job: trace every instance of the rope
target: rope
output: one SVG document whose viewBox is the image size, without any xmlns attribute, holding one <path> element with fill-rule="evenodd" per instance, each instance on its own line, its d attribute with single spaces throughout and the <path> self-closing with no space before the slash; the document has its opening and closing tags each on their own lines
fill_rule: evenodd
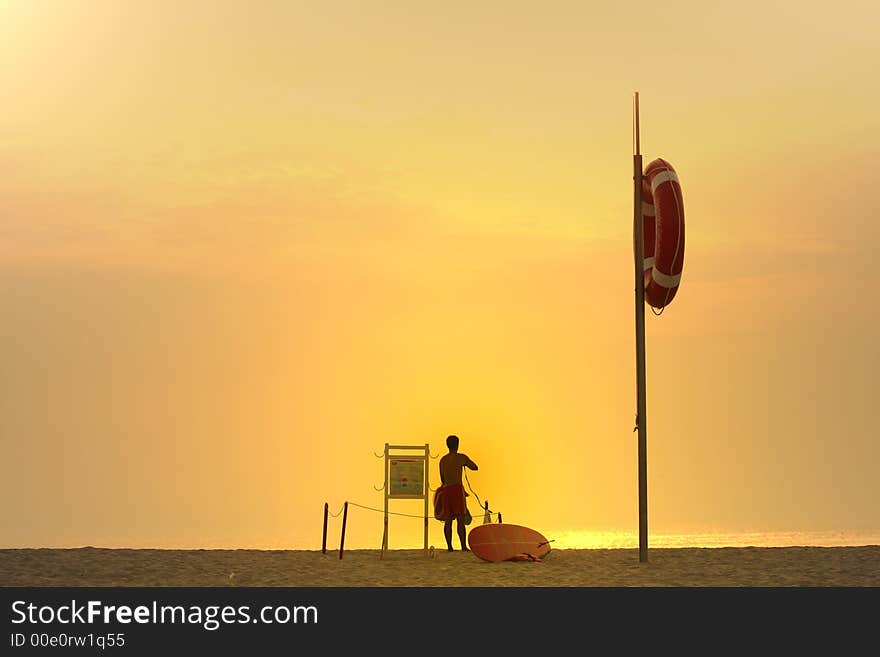
<svg viewBox="0 0 880 657">
<path fill-rule="evenodd" d="M 477 494 L 471 486 L 466 472 L 464 472 L 464 476 L 467 486 L 470 491 L 474 496 L 478 502 L 479 506 L 484 513 L 488 512 L 490 516 L 497 515 L 501 515 L 497 512 L 495 512 L 490 509 L 486 509 L 484 505 Z"/>
<path fill-rule="evenodd" d="M 384 509 L 375 508 L 359 504 L 349 501 L 348 505 L 380 513 L 385 513 Z M 424 514 L 411 514 L 389 511 L 387 513 L 390 515 L 424 519 Z M 490 515 L 498 515 L 498 512 L 496 512 L 489 510 Z M 343 511 L 340 508 L 340 512 L 336 514 L 330 514 L 336 517 Z M 485 511 L 485 508 L 483 508 L 481 503 L 481 511 Z"/>
<path fill-rule="evenodd" d="M 332 517 L 334 517 L 335 518 L 340 516 L 344 508 L 344 504 L 336 514 L 330 513 L 328 509 L 328 514 Z"/>
<path fill-rule="evenodd" d="M 408 517 L 419 518 L 423 519 L 425 517 L 424 514 L 417 515 L 413 514 L 407 514 L 396 512 L 388 511 L 388 515 L 395 515 Z M 351 502 L 348 502 L 349 505 L 358 507 L 364 509 L 384 513 L 384 510 L 366 506 Z"/>
</svg>

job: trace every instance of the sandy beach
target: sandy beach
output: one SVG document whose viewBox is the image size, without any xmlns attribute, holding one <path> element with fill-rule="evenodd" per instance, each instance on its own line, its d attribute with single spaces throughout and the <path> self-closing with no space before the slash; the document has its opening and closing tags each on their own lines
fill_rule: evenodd
<svg viewBox="0 0 880 657">
<path fill-rule="evenodd" d="M 132 587 L 192 586 L 295 587 L 661 587 L 880 587 L 880 545 L 858 547 L 698 548 L 651 549 L 648 563 L 639 563 L 637 549 L 555 549 L 541 563 L 519 562 L 488 563 L 464 552 L 436 552 L 433 557 L 421 550 L 392 550 L 382 556 L 378 550 L 347 550 L 340 561 L 338 551 L 196 550 L 103 549 L 90 547 L 75 549 L 0 549 L 0 584 L 4 586 L 68 587 L 91 586 Z"/>
</svg>

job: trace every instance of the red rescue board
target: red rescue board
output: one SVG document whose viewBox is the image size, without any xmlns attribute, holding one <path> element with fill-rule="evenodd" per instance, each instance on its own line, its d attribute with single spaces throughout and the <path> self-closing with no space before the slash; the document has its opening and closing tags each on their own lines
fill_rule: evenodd
<svg viewBox="0 0 880 657">
<path fill-rule="evenodd" d="M 550 542 L 540 533 L 530 528 L 512 524 L 499 523 L 479 525 L 470 530 L 468 537 L 468 546 L 475 555 L 484 560 L 491 562 L 497 562 L 511 560 L 539 560 L 551 551 Z"/>
</svg>

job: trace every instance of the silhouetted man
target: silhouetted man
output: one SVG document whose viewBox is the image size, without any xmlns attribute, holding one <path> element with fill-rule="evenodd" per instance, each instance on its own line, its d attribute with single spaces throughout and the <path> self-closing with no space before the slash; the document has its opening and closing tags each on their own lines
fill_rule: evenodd
<svg viewBox="0 0 880 657">
<path fill-rule="evenodd" d="M 467 509 L 465 499 L 467 495 L 462 484 L 462 472 L 465 467 L 472 470 L 478 470 L 477 465 L 466 455 L 458 452 L 459 438 L 454 435 L 449 435 L 445 441 L 450 452 L 440 459 L 439 465 L 441 485 L 435 492 L 434 499 L 434 511 L 436 519 L 444 521 L 444 534 L 449 551 L 453 551 L 452 542 L 452 526 L 453 520 L 457 520 L 457 532 L 460 540 L 462 551 L 469 551 L 466 542 L 466 521 Z"/>
</svg>

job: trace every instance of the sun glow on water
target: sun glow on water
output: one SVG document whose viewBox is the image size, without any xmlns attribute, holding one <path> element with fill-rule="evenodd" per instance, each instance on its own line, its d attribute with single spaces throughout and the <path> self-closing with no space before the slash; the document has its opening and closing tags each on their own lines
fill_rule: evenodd
<svg viewBox="0 0 880 657">
<path fill-rule="evenodd" d="M 880 545 L 880 531 L 851 532 L 847 531 L 827 531 L 823 532 L 722 532 L 649 534 L 648 543 L 650 548 L 708 548 L 731 547 L 791 547 L 796 546 L 829 547 Z M 638 532 L 608 531 L 581 531 L 564 530 L 543 532 L 553 543 L 555 549 L 636 549 L 640 546 Z"/>
</svg>

